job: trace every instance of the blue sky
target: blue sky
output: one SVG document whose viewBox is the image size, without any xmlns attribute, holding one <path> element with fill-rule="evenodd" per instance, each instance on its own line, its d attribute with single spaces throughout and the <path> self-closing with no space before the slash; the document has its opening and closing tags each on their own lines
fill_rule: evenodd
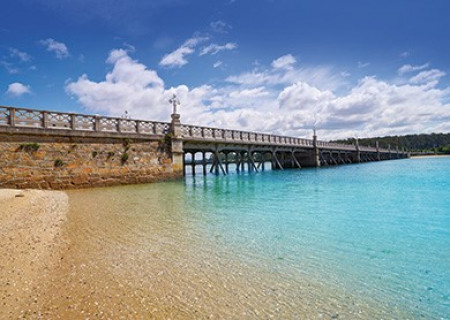
<svg viewBox="0 0 450 320">
<path fill-rule="evenodd" d="M 181 122 L 308 137 L 315 125 L 322 139 L 450 131 L 450 18 L 450 1 L 444 0 L 341 0 L 292 0 L 268 1 L 233 0 L 213 1 L 175 0 L 133 1 L 111 0 L 7 0 L 2 3 L 2 17 L 0 24 L 0 105 L 120 116 L 126 110 L 135 118 L 169 121 L 171 109 L 168 100 L 174 92 L 181 98 Z"/>
</svg>

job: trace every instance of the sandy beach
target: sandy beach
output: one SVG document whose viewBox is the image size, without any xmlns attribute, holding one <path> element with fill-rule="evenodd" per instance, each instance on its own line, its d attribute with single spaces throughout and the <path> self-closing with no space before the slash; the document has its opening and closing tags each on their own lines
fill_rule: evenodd
<svg viewBox="0 0 450 320">
<path fill-rule="evenodd" d="M 41 318 L 39 312 L 43 299 L 42 294 L 49 282 L 50 275 L 59 265 L 62 251 L 65 246 L 65 242 L 62 236 L 61 228 L 65 220 L 68 207 L 68 198 L 65 192 L 33 190 L 18 190 L 0 189 L 0 281 L 1 285 L 0 294 L 0 319 Z"/>
</svg>

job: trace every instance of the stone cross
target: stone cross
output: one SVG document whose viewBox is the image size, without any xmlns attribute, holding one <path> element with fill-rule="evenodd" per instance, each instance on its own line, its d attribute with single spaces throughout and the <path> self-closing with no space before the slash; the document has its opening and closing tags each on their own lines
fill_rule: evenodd
<svg viewBox="0 0 450 320">
<path fill-rule="evenodd" d="M 176 95 L 177 94 L 173 94 L 173 97 L 168 101 L 172 104 L 173 108 L 173 114 L 177 114 L 177 106 L 180 105 L 180 102 Z"/>
</svg>

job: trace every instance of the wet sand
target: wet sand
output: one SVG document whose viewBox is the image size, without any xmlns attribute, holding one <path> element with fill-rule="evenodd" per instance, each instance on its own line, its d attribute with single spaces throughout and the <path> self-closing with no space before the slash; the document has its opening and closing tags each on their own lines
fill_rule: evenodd
<svg viewBox="0 0 450 320">
<path fill-rule="evenodd" d="M 41 312 L 46 296 L 46 288 L 51 281 L 52 275 L 58 267 L 65 245 L 61 230 L 68 210 L 68 197 L 64 192 L 29 190 L 16 190 L 0 189 L 0 312 L 0 319 L 35 318 L 42 316 Z"/>
</svg>

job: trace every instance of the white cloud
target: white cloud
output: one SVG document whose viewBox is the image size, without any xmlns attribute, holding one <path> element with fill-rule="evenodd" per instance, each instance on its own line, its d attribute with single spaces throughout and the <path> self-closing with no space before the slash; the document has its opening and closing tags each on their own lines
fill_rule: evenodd
<svg viewBox="0 0 450 320">
<path fill-rule="evenodd" d="M 287 55 L 282 56 L 272 62 L 272 64 L 271 64 L 274 69 L 288 69 L 288 70 L 292 69 L 294 64 L 296 63 L 296 59 L 291 54 L 287 54 Z"/>
<path fill-rule="evenodd" d="M 433 69 L 429 70 L 423 71 L 418 74 L 410 79 L 410 82 L 414 84 L 429 84 L 433 85 L 437 84 L 439 79 L 444 76 L 446 75 L 443 71 L 436 69 Z"/>
<path fill-rule="evenodd" d="M 406 57 L 410 56 L 410 52 L 406 51 L 402 52 L 399 56 L 402 58 L 408 58 Z"/>
<path fill-rule="evenodd" d="M 213 65 L 214 68 L 216 68 L 220 67 L 223 63 L 223 62 L 219 60 L 220 61 L 216 61 Z"/>
<path fill-rule="evenodd" d="M 370 65 L 370 63 L 368 62 L 363 62 L 359 61 L 358 64 L 358 68 L 364 68 Z"/>
<path fill-rule="evenodd" d="M 17 58 L 22 62 L 27 62 L 31 60 L 31 56 L 28 54 L 19 50 L 14 48 L 10 48 L 9 50 L 10 52 L 10 56 L 13 58 Z"/>
<path fill-rule="evenodd" d="M 235 43 L 226 43 L 225 45 L 211 44 L 201 49 L 200 56 L 208 54 L 210 54 L 214 55 L 221 51 L 228 50 L 233 50 L 237 48 L 237 44 Z"/>
<path fill-rule="evenodd" d="M 211 22 L 210 25 L 212 31 L 219 33 L 227 33 L 231 28 L 231 26 L 221 20 L 216 20 L 218 21 Z"/>
<path fill-rule="evenodd" d="M 250 130 L 302 137 L 311 137 L 313 125 L 317 128 L 320 139 L 332 139 L 356 136 L 375 136 L 440 131 L 450 131 L 450 88 L 439 89 L 437 85 L 430 86 L 442 78 L 444 73 L 438 69 L 420 72 L 410 83 L 396 84 L 373 77 L 365 77 L 345 92 L 334 88 L 342 88 L 343 79 L 339 72 L 334 73 L 332 68 L 319 67 L 293 66 L 289 69 L 268 67 L 229 77 L 223 86 L 206 85 L 190 88 L 184 84 L 171 88 L 166 88 L 163 81 L 156 72 L 130 57 L 126 50 L 112 50 L 106 62 L 114 67 L 105 77 L 103 81 L 96 82 L 83 75 L 76 81 L 68 83 L 65 90 L 90 111 L 120 116 L 127 109 L 133 118 L 169 121 L 171 109 L 168 100 L 175 92 L 181 101 L 180 112 L 183 123 L 213 126 L 224 128 Z M 336 83 L 331 85 L 327 81 Z"/>
<path fill-rule="evenodd" d="M 398 73 L 399 75 L 403 75 L 410 72 L 419 71 L 428 68 L 429 64 L 430 63 L 424 63 L 426 64 L 415 66 L 408 64 L 404 65 L 398 69 Z"/>
<path fill-rule="evenodd" d="M 76 81 L 69 82 L 66 86 L 67 93 L 75 98 L 91 112 L 120 116 L 126 109 L 133 118 L 142 118 L 167 121 L 171 110 L 168 101 L 172 94 L 176 93 L 182 102 L 184 107 L 189 107 L 192 116 L 198 116 L 196 110 L 202 105 L 201 100 L 208 87 L 201 87 L 191 90 L 186 86 L 182 85 L 175 88 L 165 89 L 164 82 L 154 70 L 150 70 L 146 66 L 131 58 L 124 49 L 116 49 L 111 51 L 106 62 L 113 65 L 112 71 L 106 74 L 105 80 L 98 82 L 90 80 L 87 75 L 83 75 Z"/>
<path fill-rule="evenodd" d="M 47 50 L 47 51 L 54 52 L 57 58 L 60 59 L 66 58 L 70 56 L 69 51 L 67 47 L 64 43 L 55 41 L 54 39 L 50 38 L 44 40 L 40 40 L 40 43 L 45 46 L 46 46 Z"/>
<path fill-rule="evenodd" d="M 268 96 L 270 94 L 266 91 L 265 87 L 258 87 L 258 88 L 239 90 L 241 91 L 234 91 L 229 94 L 230 97 L 234 99 L 255 99 L 255 98 Z"/>
<path fill-rule="evenodd" d="M 6 94 L 7 94 L 13 97 L 19 97 L 23 95 L 29 93 L 27 94 L 31 93 L 30 87 L 21 83 L 17 82 L 9 84 Z"/>
<path fill-rule="evenodd" d="M 12 63 L 5 61 L 1 60 L 3 61 L 0 61 L 0 65 L 1 65 L 6 69 L 9 74 L 17 74 L 19 73 L 19 69 L 15 67 L 14 66 Z"/>
<path fill-rule="evenodd" d="M 195 47 L 200 43 L 209 39 L 205 37 L 196 36 L 187 40 L 178 48 L 172 52 L 164 56 L 159 63 L 161 66 L 168 67 L 181 67 L 187 64 L 188 62 L 185 57 L 195 52 Z"/>
<path fill-rule="evenodd" d="M 299 81 L 303 81 L 320 88 L 332 90 L 336 89 L 343 85 L 342 78 L 339 74 L 334 73 L 330 67 L 322 66 L 295 68 L 291 67 L 287 68 L 286 68 L 270 69 L 265 69 L 258 68 L 250 72 L 245 72 L 238 75 L 234 75 L 230 76 L 225 79 L 229 83 L 248 86 L 271 85 L 269 86 L 289 85 Z"/>
</svg>

